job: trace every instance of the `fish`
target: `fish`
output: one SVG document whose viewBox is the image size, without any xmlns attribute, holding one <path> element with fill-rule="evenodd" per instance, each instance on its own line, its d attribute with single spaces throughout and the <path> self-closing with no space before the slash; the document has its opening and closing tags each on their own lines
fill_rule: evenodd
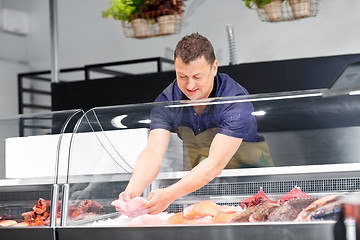
<svg viewBox="0 0 360 240">
<path fill-rule="evenodd" d="M 192 205 L 188 206 L 181 212 L 177 213 L 168 219 L 168 224 L 200 224 L 221 223 L 226 223 L 231 222 L 232 219 L 239 215 L 239 212 L 242 211 L 242 207 L 222 206 L 217 204 L 209 200 L 205 200 Z"/>
<path fill-rule="evenodd" d="M 209 215 L 205 216 L 201 218 L 189 219 L 191 218 L 185 218 L 183 212 L 178 212 L 169 218 L 167 222 L 169 224 L 208 224 L 212 223 L 213 216 Z"/>
<path fill-rule="evenodd" d="M 239 216 L 240 213 L 244 211 L 239 205 L 239 207 L 229 206 L 221 206 L 221 207 L 220 211 L 217 212 L 212 219 L 211 223 L 228 223 L 232 222 L 232 220 L 238 216 Z"/>
<path fill-rule="evenodd" d="M 249 222 L 262 222 L 267 221 L 269 214 L 279 207 L 281 205 L 278 203 L 269 202 L 265 202 L 260 205 L 259 205 L 257 209 L 254 213 L 249 216 Z"/>
<path fill-rule="evenodd" d="M 248 208 L 247 208 L 236 217 L 231 221 L 233 222 L 249 222 L 249 217 L 253 214 L 259 210 L 263 208 L 262 204 L 256 206 L 252 206 Z"/>
<path fill-rule="evenodd" d="M 202 218 L 208 216 L 215 216 L 221 208 L 221 206 L 209 200 L 205 200 L 189 206 L 185 207 L 183 211 L 184 218 L 191 219 L 195 219 Z"/>
<path fill-rule="evenodd" d="M 148 213 L 148 209 L 146 207 L 146 199 L 142 197 L 136 197 L 126 202 L 124 200 L 120 199 L 115 200 L 111 202 L 111 206 L 112 204 L 118 212 L 119 211 L 124 215 L 128 216 L 132 218 Z"/>
<path fill-rule="evenodd" d="M 334 201 L 318 208 L 308 217 L 308 219 L 313 220 L 338 220 L 342 211 L 342 205 L 341 201 Z"/>
<path fill-rule="evenodd" d="M 275 209 L 270 213 L 268 217 L 268 221 L 272 222 L 283 221 L 294 221 L 300 212 L 309 205 L 317 199 L 305 198 L 307 199 L 294 199 L 288 200 L 279 207 Z"/>
<path fill-rule="evenodd" d="M 307 221 L 311 220 L 311 216 L 315 214 L 315 210 L 316 211 L 320 209 L 324 206 L 330 203 L 337 201 L 339 201 L 340 197 L 339 195 L 331 195 L 327 196 L 320 198 L 313 202 L 301 211 L 298 215 L 294 221 Z"/>
</svg>

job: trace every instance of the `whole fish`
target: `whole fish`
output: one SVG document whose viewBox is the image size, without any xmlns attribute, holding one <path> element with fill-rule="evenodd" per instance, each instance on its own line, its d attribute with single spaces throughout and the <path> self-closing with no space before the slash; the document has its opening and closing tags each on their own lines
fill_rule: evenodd
<svg viewBox="0 0 360 240">
<path fill-rule="evenodd" d="M 337 195 L 332 195 L 324 197 L 323 197 L 313 202 L 308 206 L 301 211 L 296 218 L 295 221 L 307 221 L 311 220 L 311 216 L 314 215 L 317 210 L 328 204 L 339 200 L 340 197 Z"/>
<path fill-rule="evenodd" d="M 249 218 L 249 222 L 262 222 L 267 221 L 269 214 L 279 207 L 280 207 L 280 204 L 278 203 L 266 202 L 262 204 L 261 204 L 257 210 L 257 211 L 252 214 Z"/>
<path fill-rule="evenodd" d="M 279 207 L 270 213 L 268 217 L 268 221 L 294 221 L 300 212 L 309 205 L 317 199 L 312 199 L 308 198 L 306 199 L 292 199 L 287 201 Z"/>
</svg>

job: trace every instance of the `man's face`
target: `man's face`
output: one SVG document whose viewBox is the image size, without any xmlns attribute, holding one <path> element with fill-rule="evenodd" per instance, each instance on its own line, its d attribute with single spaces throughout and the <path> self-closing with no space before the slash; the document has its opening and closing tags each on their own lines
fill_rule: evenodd
<svg viewBox="0 0 360 240">
<path fill-rule="evenodd" d="M 186 64 L 178 58 L 175 59 L 175 66 L 177 81 L 177 83 L 181 91 L 191 100 L 201 99 L 204 98 L 208 98 L 213 88 L 214 78 L 217 72 L 217 60 L 211 65 L 206 61 L 204 57 L 202 57 L 187 64 Z"/>
</svg>

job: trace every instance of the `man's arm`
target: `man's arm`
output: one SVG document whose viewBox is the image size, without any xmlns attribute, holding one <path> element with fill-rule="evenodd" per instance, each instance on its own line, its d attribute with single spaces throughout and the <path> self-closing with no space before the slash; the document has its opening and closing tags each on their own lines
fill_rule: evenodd
<svg viewBox="0 0 360 240">
<path fill-rule="evenodd" d="M 140 154 L 137 159 L 134 171 L 128 185 L 124 191 L 129 193 L 131 197 L 139 196 L 143 193 L 144 189 L 148 186 L 154 181 L 158 174 L 161 168 L 162 160 L 168 146 L 169 141 L 170 137 L 170 133 L 168 130 L 160 129 L 155 129 L 150 131 L 148 142 L 145 148 Z"/>
<path fill-rule="evenodd" d="M 242 139 L 233 137 L 218 133 L 214 138 L 210 147 L 209 153 L 209 157 L 203 160 L 178 182 L 164 189 L 158 189 L 150 193 L 147 205 L 150 214 L 155 214 L 165 210 L 170 203 L 177 199 L 202 187 L 220 174 L 240 146 Z"/>
</svg>

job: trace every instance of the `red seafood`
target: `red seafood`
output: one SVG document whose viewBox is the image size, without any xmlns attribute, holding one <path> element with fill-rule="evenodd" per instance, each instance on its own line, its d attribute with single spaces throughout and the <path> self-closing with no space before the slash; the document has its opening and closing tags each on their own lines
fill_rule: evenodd
<svg viewBox="0 0 360 240">
<path fill-rule="evenodd" d="M 29 211 L 31 212 L 27 212 L 20 214 L 24 217 L 25 221 L 25 222 L 29 223 L 35 220 L 36 216 L 36 213 L 33 211 Z"/>
<path fill-rule="evenodd" d="M 69 212 L 70 217 L 73 218 L 84 218 L 85 216 L 92 215 L 96 214 L 100 212 L 104 209 L 102 205 L 99 203 L 93 200 L 82 200 L 76 209 L 72 208 Z"/>
<path fill-rule="evenodd" d="M 26 212 L 22 214 L 27 225 L 28 226 L 48 226 L 50 223 L 50 201 L 47 201 L 41 198 L 40 198 L 37 203 L 33 208 L 33 211 Z"/>
<path fill-rule="evenodd" d="M 50 212 L 50 208 L 51 202 L 49 201 L 44 200 L 43 198 L 39 198 L 37 205 L 34 206 L 33 209 L 36 214 L 42 214 L 47 211 Z"/>
<path fill-rule="evenodd" d="M 276 201 L 270 200 L 262 190 L 261 189 L 258 193 L 251 197 L 246 199 L 241 202 L 241 206 L 243 209 L 253 207 L 251 206 L 256 206 L 260 204 L 265 202 L 269 202 L 276 203 Z"/>
<path fill-rule="evenodd" d="M 37 203 L 33 208 L 33 211 L 21 213 L 25 221 L 21 224 L 25 224 L 28 226 L 48 226 L 50 223 L 50 211 L 51 201 L 40 198 Z M 76 207 L 69 207 L 69 215 L 72 219 L 77 218 L 77 219 L 82 218 L 91 214 L 96 214 L 103 210 L 103 206 L 97 202 L 92 200 L 84 200 Z M 58 204 L 57 215 L 58 220 L 60 216 L 60 204 Z"/>
<path fill-rule="evenodd" d="M 281 204 L 282 204 L 287 201 L 291 199 L 306 199 L 310 198 L 307 194 L 300 190 L 300 188 L 296 187 L 295 186 L 292 190 L 285 194 L 282 198 L 277 201 Z"/>
</svg>

